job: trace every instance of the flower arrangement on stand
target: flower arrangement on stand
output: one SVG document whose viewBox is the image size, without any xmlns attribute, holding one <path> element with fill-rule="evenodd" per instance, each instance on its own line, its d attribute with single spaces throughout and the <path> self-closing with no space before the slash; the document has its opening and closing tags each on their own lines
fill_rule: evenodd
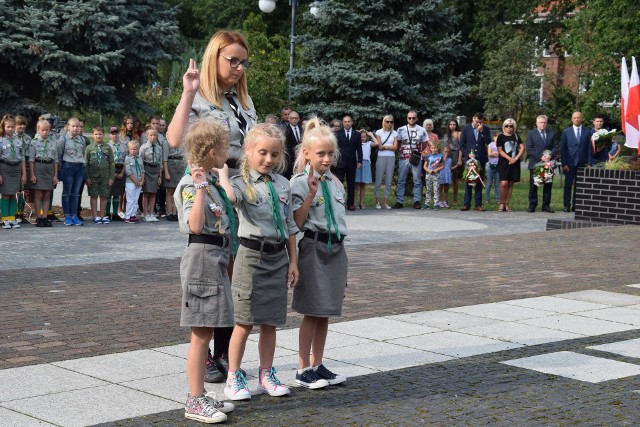
<svg viewBox="0 0 640 427">
<path fill-rule="evenodd" d="M 533 170 L 533 176 L 534 184 L 537 186 L 543 185 L 547 183 L 551 183 L 555 174 L 554 169 L 556 165 L 555 161 L 551 160 L 550 151 L 545 150 L 542 157 L 542 161 L 536 164 Z"/>
<path fill-rule="evenodd" d="M 466 163 L 462 178 L 469 186 L 476 186 L 478 182 L 484 186 L 480 173 L 482 169 L 479 161 L 475 159 L 475 153 L 472 149 L 469 155 L 469 159 Z"/>
</svg>

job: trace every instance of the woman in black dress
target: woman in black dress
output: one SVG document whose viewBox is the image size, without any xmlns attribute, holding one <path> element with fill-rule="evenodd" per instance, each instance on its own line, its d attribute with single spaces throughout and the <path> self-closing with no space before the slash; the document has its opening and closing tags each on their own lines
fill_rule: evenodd
<svg viewBox="0 0 640 427">
<path fill-rule="evenodd" d="M 510 212 L 509 203 L 514 183 L 520 181 L 520 159 L 524 151 L 524 145 L 515 131 L 516 127 L 516 121 L 508 117 L 503 123 L 502 130 L 502 134 L 498 135 L 496 143 L 499 152 L 498 169 L 500 180 L 500 200 L 499 211 L 503 212 L 505 211 Z"/>
</svg>

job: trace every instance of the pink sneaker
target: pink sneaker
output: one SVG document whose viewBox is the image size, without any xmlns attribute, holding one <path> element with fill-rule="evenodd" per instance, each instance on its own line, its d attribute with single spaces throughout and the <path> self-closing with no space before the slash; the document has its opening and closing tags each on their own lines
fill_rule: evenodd
<svg viewBox="0 0 640 427">
<path fill-rule="evenodd" d="M 276 369 L 272 367 L 268 369 L 259 368 L 259 378 L 257 391 L 260 393 L 267 393 L 271 396 L 282 396 L 290 394 L 289 388 L 281 384 L 280 380 L 276 376 Z"/>
<path fill-rule="evenodd" d="M 226 385 L 224 389 L 224 393 L 227 398 L 234 401 L 239 400 L 247 400 L 251 399 L 251 394 L 248 388 L 248 385 L 244 376 L 242 373 L 242 369 L 234 372 L 229 371 L 227 380 Z"/>
</svg>

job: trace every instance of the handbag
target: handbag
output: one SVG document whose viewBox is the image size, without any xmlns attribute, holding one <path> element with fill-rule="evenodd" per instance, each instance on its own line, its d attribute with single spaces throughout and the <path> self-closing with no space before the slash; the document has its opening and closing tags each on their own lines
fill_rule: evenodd
<svg viewBox="0 0 640 427">
<path fill-rule="evenodd" d="M 414 166 L 418 166 L 420 164 L 421 158 L 421 154 L 419 151 L 415 151 L 415 150 L 411 152 L 411 155 L 409 159 L 409 163 Z"/>
</svg>

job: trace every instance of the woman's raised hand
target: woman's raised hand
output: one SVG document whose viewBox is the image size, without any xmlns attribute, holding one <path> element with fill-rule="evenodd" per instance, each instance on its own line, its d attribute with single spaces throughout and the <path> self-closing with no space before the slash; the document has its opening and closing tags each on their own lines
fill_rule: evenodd
<svg viewBox="0 0 640 427">
<path fill-rule="evenodd" d="M 196 63 L 194 59 L 189 59 L 189 66 L 187 70 L 183 76 L 183 85 L 184 91 L 194 95 L 198 92 L 199 88 L 200 81 L 199 76 L 199 72 Z"/>
</svg>

